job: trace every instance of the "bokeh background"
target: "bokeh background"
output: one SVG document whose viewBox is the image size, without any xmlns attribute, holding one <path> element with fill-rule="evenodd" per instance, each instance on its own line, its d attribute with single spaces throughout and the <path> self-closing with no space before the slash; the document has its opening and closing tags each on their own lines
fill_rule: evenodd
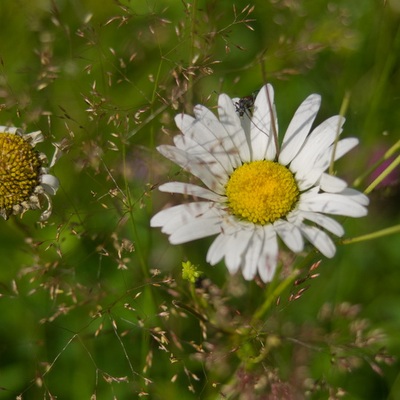
<svg viewBox="0 0 400 400">
<path fill-rule="evenodd" d="M 268 81 L 274 85 L 281 136 L 300 102 L 311 93 L 321 93 L 323 101 L 317 121 L 338 113 L 345 97 L 349 96 L 344 135 L 359 137 L 360 146 L 336 165 L 338 175 L 353 183 L 400 138 L 400 2 L 396 0 L 331 1 L 251 0 L 247 1 L 207 0 L 156 0 L 133 1 L 103 0 L 4 0 L 0 2 L 0 125 L 20 126 L 29 131 L 42 130 L 47 140 L 37 147 L 51 157 L 54 142 L 61 143 L 65 153 L 53 169 L 62 186 L 54 199 L 54 211 L 47 224 L 37 224 L 40 213 L 35 211 L 0 222 L 0 399 L 127 399 L 145 397 L 155 399 L 336 399 L 400 399 L 400 240 L 398 234 L 349 245 L 338 244 L 337 256 L 308 271 L 320 257 L 311 251 L 307 258 L 284 254 L 290 264 L 302 269 L 303 282 L 298 282 L 273 295 L 283 276 L 269 285 L 244 281 L 240 276 L 230 277 L 223 263 L 213 268 L 205 263 L 205 255 L 211 239 L 172 247 L 166 236 L 149 227 L 149 219 L 159 208 L 182 200 L 156 191 L 161 182 L 193 179 L 159 155 L 154 146 L 170 142 L 177 131 L 172 117 L 201 103 L 214 108 L 221 91 L 233 97 L 248 96 Z M 369 215 L 361 220 L 344 220 L 347 239 L 399 224 L 399 170 L 372 193 Z M 181 263 L 189 259 L 205 274 L 196 287 L 181 278 Z M 267 297 L 275 301 L 256 323 L 253 316 Z M 363 191 L 372 179 L 368 175 L 356 184 Z M 254 326 L 251 334 L 240 329 Z"/>
</svg>

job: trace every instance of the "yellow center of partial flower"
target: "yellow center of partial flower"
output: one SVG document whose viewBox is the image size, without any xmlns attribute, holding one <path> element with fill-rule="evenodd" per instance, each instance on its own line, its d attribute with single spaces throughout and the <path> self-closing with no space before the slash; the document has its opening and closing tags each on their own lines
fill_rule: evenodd
<svg viewBox="0 0 400 400">
<path fill-rule="evenodd" d="M 41 163 L 37 153 L 28 142 L 24 140 L 21 136 L 14 134 L 0 133 L 0 209 L 11 210 L 14 205 L 17 205 L 24 201 L 29 199 L 29 197 L 33 192 L 39 181 L 39 175 Z"/>
<path fill-rule="evenodd" d="M 278 163 L 271 161 L 262 160 L 244 164 L 235 170 L 232 174 L 226 186 L 226 194 L 228 198 L 228 204 L 232 213 L 238 217 L 249 221 L 253 223 L 262 225 L 273 222 L 285 216 L 292 210 L 298 199 L 299 191 L 293 175 L 290 170 Z"/>
</svg>

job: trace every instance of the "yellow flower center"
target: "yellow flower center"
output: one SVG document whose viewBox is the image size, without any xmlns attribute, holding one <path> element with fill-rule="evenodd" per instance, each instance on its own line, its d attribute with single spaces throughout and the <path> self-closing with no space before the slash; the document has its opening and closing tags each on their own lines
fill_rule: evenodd
<svg viewBox="0 0 400 400">
<path fill-rule="evenodd" d="M 37 153 L 28 142 L 18 135 L 0 132 L 0 208 L 9 211 L 15 205 L 17 205 L 24 201 L 29 199 L 30 196 L 39 182 L 39 175 L 41 163 Z"/>
<path fill-rule="evenodd" d="M 294 208 L 299 196 L 299 191 L 293 175 L 290 170 L 278 163 L 271 161 L 262 160 L 244 164 L 235 170 L 232 174 L 226 186 L 226 194 L 228 198 L 228 204 L 232 213 L 238 217 L 249 221 L 255 224 L 263 225 L 268 223 L 272 223 L 288 214 Z"/>
</svg>

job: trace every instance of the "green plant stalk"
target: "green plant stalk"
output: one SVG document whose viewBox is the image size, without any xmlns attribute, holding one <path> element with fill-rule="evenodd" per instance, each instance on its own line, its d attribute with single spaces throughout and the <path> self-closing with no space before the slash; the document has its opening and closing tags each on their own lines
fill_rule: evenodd
<svg viewBox="0 0 400 400">
<path fill-rule="evenodd" d="M 335 140 L 333 145 L 333 149 L 330 163 L 329 168 L 329 173 L 330 175 L 334 175 L 334 164 L 336 151 L 338 142 L 339 142 L 340 130 L 340 123 L 341 121 L 344 117 L 348 108 L 350 100 L 350 92 L 346 92 L 342 102 L 341 107 L 339 113 L 340 118 L 338 123 Z"/>
<path fill-rule="evenodd" d="M 387 228 L 368 234 L 352 238 L 342 240 L 341 243 L 344 244 L 350 244 L 358 242 L 370 240 L 385 236 L 391 235 L 396 233 L 400 233 L 400 225 L 396 225 L 389 228 Z"/>
<path fill-rule="evenodd" d="M 263 304 L 256 311 L 252 319 L 251 326 L 252 326 L 263 317 L 263 316 L 268 310 L 272 304 L 280 295 L 295 279 L 299 274 L 299 270 L 295 269 L 286 279 L 279 283 L 279 284 L 267 297 Z"/>
<path fill-rule="evenodd" d="M 124 174 L 124 181 L 126 198 L 129 216 L 132 228 L 132 232 L 135 245 L 135 250 L 141 269 L 143 276 L 147 282 L 150 278 L 149 269 L 145 257 L 135 221 L 135 217 L 133 211 L 134 204 L 133 204 L 126 173 L 126 147 L 124 143 L 122 147 L 122 158 Z M 141 356 L 140 364 L 142 369 L 146 364 L 146 359 L 150 349 L 150 336 L 147 329 L 142 329 L 141 344 L 140 348 Z M 157 311 L 155 296 L 152 285 L 148 284 L 144 288 L 143 296 L 148 307 L 150 315 L 155 315 Z"/>
<path fill-rule="evenodd" d="M 364 190 L 364 193 L 367 194 L 371 193 L 394 169 L 400 164 L 400 156 L 399 154 L 392 162 L 372 183 Z"/>
<path fill-rule="evenodd" d="M 400 148 L 400 140 L 399 140 L 392 146 L 386 151 L 382 158 L 375 163 L 363 174 L 353 182 L 353 186 L 357 187 L 361 185 L 361 184 L 365 179 L 368 176 L 380 165 L 385 161 L 394 155 Z"/>
</svg>

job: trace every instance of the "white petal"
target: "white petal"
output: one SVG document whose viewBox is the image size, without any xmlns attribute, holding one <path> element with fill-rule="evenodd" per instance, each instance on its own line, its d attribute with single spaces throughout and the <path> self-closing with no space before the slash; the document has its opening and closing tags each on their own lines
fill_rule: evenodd
<svg viewBox="0 0 400 400">
<path fill-rule="evenodd" d="M 304 242 L 301 233 L 299 229 L 296 225 L 291 223 L 284 220 L 277 220 L 273 225 L 275 230 L 279 236 L 288 248 L 294 252 L 297 253 L 303 250 Z"/>
<path fill-rule="evenodd" d="M 16 134 L 17 133 L 21 135 L 25 134 L 24 133 L 22 129 L 14 127 L 8 126 L 2 126 L 1 124 L 0 129 L 0 133 Z"/>
<path fill-rule="evenodd" d="M 272 280 L 275 273 L 276 268 L 278 259 L 278 243 L 275 231 L 271 225 L 266 225 L 263 227 L 264 235 L 263 246 L 261 254 L 259 258 L 258 267 L 258 272 L 263 282 L 268 282 Z"/>
<path fill-rule="evenodd" d="M 247 280 L 252 280 L 256 276 L 258 263 L 260 259 L 262 248 L 263 250 L 264 238 L 264 232 L 260 229 L 253 229 L 251 240 L 249 242 L 244 255 L 244 265 L 242 269 L 243 277 Z"/>
<path fill-rule="evenodd" d="M 351 150 L 358 145 L 359 141 L 357 138 L 349 137 L 350 138 L 345 138 L 339 141 L 335 150 L 335 154 L 334 159 L 335 161 L 339 159 L 345 154 Z"/>
<path fill-rule="evenodd" d="M 52 195 L 55 195 L 59 187 L 59 180 L 54 176 L 50 174 L 42 174 L 40 178 L 40 183 L 43 187 L 46 192 Z"/>
<path fill-rule="evenodd" d="M 202 215 L 202 216 L 187 222 L 174 230 L 174 232 L 170 235 L 169 240 L 171 244 L 180 244 L 203 238 L 217 234 L 221 232 L 221 216 L 210 210 L 209 212 Z"/>
<path fill-rule="evenodd" d="M 278 128 L 274 104 L 274 93 L 271 85 L 267 85 L 262 87 L 256 98 L 254 105 L 254 110 L 251 122 L 250 134 L 251 138 L 252 160 L 261 160 L 265 159 L 270 160 L 274 159 L 276 154 L 276 148 L 272 125 L 275 124 L 276 130 L 278 132 Z M 271 111 L 273 115 L 271 118 Z"/>
<path fill-rule="evenodd" d="M 194 113 L 197 120 L 201 123 L 202 129 L 198 131 L 198 137 L 206 134 L 206 141 L 211 136 L 214 138 L 208 143 L 211 147 L 210 151 L 215 152 L 217 156 L 220 154 L 228 158 L 231 170 L 237 166 L 239 157 L 238 150 L 230 138 L 224 126 L 212 112 L 207 108 L 201 105 L 196 105 L 194 108 Z M 198 141 L 205 139 L 198 138 Z"/>
<path fill-rule="evenodd" d="M 232 153 L 239 156 L 236 160 L 234 167 L 238 167 L 244 162 L 248 162 L 251 160 L 250 155 L 250 150 L 248 142 L 239 117 L 236 112 L 234 104 L 232 100 L 228 95 L 223 94 L 219 96 L 218 109 L 220 122 L 224 126 L 227 135 L 232 142 L 234 151 Z"/>
<path fill-rule="evenodd" d="M 62 146 L 61 142 L 59 143 L 53 143 L 53 145 L 55 148 L 51 161 L 49 165 L 49 168 L 52 168 L 62 156 L 65 153 L 61 149 L 60 147 Z"/>
<path fill-rule="evenodd" d="M 174 146 L 166 145 L 157 146 L 157 149 L 161 154 L 197 177 L 209 188 L 214 191 L 221 194 L 225 193 L 224 185 L 227 180 L 227 176 L 214 174 L 212 170 L 211 165 L 207 165 L 206 161 L 202 158 L 191 155 L 184 151 Z"/>
<path fill-rule="evenodd" d="M 223 257 L 224 257 L 226 253 L 226 249 L 229 241 L 229 236 L 226 235 L 222 233 L 218 235 L 209 248 L 207 253 L 206 260 L 210 265 L 214 265 L 221 261 Z"/>
<path fill-rule="evenodd" d="M 49 205 L 47 209 L 41 213 L 39 221 L 43 222 L 47 220 L 48 220 L 51 215 L 52 211 L 52 207 L 50 202 Z"/>
<path fill-rule="evenodd" d="M 332 161 L 332 155 L 334 150 L 335 152 L 333 159 L 334 161 L 340 158 L 358 144 L 358 139 L 354 138 L 346 138 L 341 140 L 337 144 L 336 148 L 332 145 L 324 152 L 320 154 L 318 159 L 315 161 L 314 168 L 319 168 L 323 170 L 327 170 L 330 165 Z"/>
<path fill-rule="evenodd" d="M 322 173 L 321 178 L 319 183 L 322 190 L 326 192 L 337 193 L 342 191 L 347 187 L 347 183 L 343 180 L 337 177 L 324 173 Z"/>
<path fill-rule="evenodd" d="M 321 230 L 315 227 L 304 225 L 302 225 L 301 228 L 303 234 L 307 239 L 315 247 L 325 256 L 329 258 L 333 257 L 336 251 L 336 248 L 334 244 L 327 234 Z"/>
<path fill-rule="evenodd" d="M 219 162 L 227 171 L 231 172 L 234 167 L 231 160 L 232 154 L 237 153 L 237 150 L 232 148 L 233 146 L 227 135 L 220 135 L 225 132 L 223 127 L 212 112 L 201 106 L 196 106 L 195 110 L 207 110 L 208 112 L 203 111 L 204 119 L 197 119 L 185 114 L 180 114 L 175 117 L 176 124 L 183 134 L 183 136 L 186 140 L 179 139 L 179 146 L 175 136 L 174 140 L 175 144 L 182 149 L 188 151 L 192 148 L 198 153 L 201 147 L 202 152 L 207 152 L 213 159 L 217 159 Z M 211 130 L 209 125 L 214 126 Z"/>
<path fill-rule="evenodd" d="M 163 184 L 158 187 L 159 190 L 163 192 L 176 193 L 198 197 L 216 202 L 222 202 L 226 200 L 226 198 L 215 193 L 205 188 L 192 184 L 185 183 L 181 182 L 169 182 Z"/>
<path fill-rule="evenodd" d="M 194 207 L 194 204 L 201 210 L 203 209 L 207 210 L 208 208 L 207 202 L 196 202 L 196 203 L 182 204 L 164 209 L 160 211 L 151 218 L 150 223 L 150 227 L 163 227 L 171 221 L 176 221 L 179 217 L 179 221 L 180 220 L 184 219 L 183 215 L 187 214 L 186 220 L 193 219 L 192 214 L 195 212 L 190 208 Z M 173 232 L 173 230 L 169 231 L 164 229 L 164 231 L 168 234 Z M 180 221 L 177 225 L 179 226 Z"/>
<path fill-rule="evenodd" d="M 316 161 L 323 155 L 325 154 L 330 145 L 334 142 L 338 132 L 338 126 L 339 128 L 339 133 L 344 122 L 344 118 L 337 116 L 333 116 L 323 122 L 313 130 L 296 156 L 290 164 L 290 169 L 295 172 L 299 172 L 303 176 L 308 174 L 315 166 Z"/>
<path fill-rule="evenodd" d="M 0 126 L 0 133 L 16 134 L 29 139 L 31 144 L 33 147 L 38 143 L 43 142 L 44 138 L 44 137 L 41 131 L 37 131 L 29 133 L 25 133 L 23 129 L 15 127 L 7 126 Z"/>
<path fill-rule="evenodd" d="M 295 176 L 296 182 L 300 191 L 303 192 L 311 188 L 312 186 L 317 185 L 321 178 L 324 170 L 321 168 L 316 168 L 316 167 L 312 169 L 306 174 L 304 174 L 303 171 L 298 172 Z"/>
<path fill-rule="evenodd" d="M 43 211 L 40 217 L 40 221 L 46 221 L 50 216 L 52 212 L 52 204 L 51 200 L 49 196 L 45 191 L 43 194 L 47 199 L 48 202 L 47 209 Z"/>
<path fill-rule="evenodd" d="M 279 158 L 279 162 L 283 165 L 288 165 L 296 155 L 303 144 L 310 130 L 320 107 L 321 97 L 316 94 L 312 94 L 305 99 L 299 107 L 291 121 L 284 137 Z"/>
<path fill-rule="evenodd" d="M 239 268 L 243 263 L 244 257 L 244 253 L 247 249 L 251 240 L 253 235 L 253 231 L 247 230 L 241 230 L 229 235 L 229 240 L 226 249 L 225 262 L 228 269 L 231 274 L 236 273 Z"/>
<path fill-rule="evenodd" d="M 246 158 L 247 152 L 247 150 L 242 148 L 240 149 L 241 151 L 240 155 L 243 162 L 249 162 L 252 160 L 251 147 L 252 149 L 250 136 L 251 126 L 251 114 L 249 113 L 245 113 L 240 117 L 240 121 L 243 131 L 245 135 L 246 142 L 249 149 L 248 159 Z M 235 105 L 240 99 L 238 98 L 233 98 L 231 102 Z"/>
<path fill-rule="evenodd" d="M 205 201 L 203 202 L 195 202 L 182 204 L 162 210 L 152 217 L 150 224 L 153 227 L 161 227 L 163 233 L 171 234 L 181 226 L 190 223 L 195 219 L 204 217 L 205 216 L 210 217 L 209 212 L 217 213 L 221 212 L 210 202 Z"/>
<path fill-rule="evenodd" d="M 176 147 L 181 150 L 188 154 L 187 158 L 189 159 L 194 158 L 202 160 L 203 164 L 207 164 L 208 168 L 212 169 L 213 174 L 223 176 L 228 176 L 232 171 L 231 165 L 228 156 L 227 158 L 225 154 L 223 149 L 221 154 L 214 150 L 213 151 L 209 151 L 190 138 L 182 135 L 176 135 L 173 140 Z"/>
<path fill-rule="evenodd" d="M 364 194 L 354 189 L 350 188 L 347 188 L 340 193 L 343 194 L 343 195 L 351 197 L 352 200 L 359 204 L 364 206 L 368 206 L 369 204 L 369 198 Z"/>
<path fill-rule="evenodd" d="M 297 220 L 296 225 L 297 223 L 298 227 L 303 220 L 308 220 L 315 223 L 319 225 L 326 230 L 340 237 L 343 236 L 344 232 L 342 225 L 333 219 L 323 214 L 312 212 L 302 211 L 298 211 Z M 287 217 L 290 220 L 292 220 L 293 214 Z"/>
<path fill-rule="evenodd" d="M 367 209 L 350 196 L 342 192 L 342 194 L 319 193 L 306 199 L 302 195 L 297 208 L 304 211 L 323 212 L 322 213 L 346 216 L 355 217 L 361 217 L 367 215 Z"/>
<path fill-rule="evenodd" d="M 38 143 L 40 143 L 44 141 L 44 137 L 41 131 L 34 131 L 36 132 L 32 132 L 24 135 L 27 137 L 30 137 L 32 145 L 34 146 Z"/>
</svg>

